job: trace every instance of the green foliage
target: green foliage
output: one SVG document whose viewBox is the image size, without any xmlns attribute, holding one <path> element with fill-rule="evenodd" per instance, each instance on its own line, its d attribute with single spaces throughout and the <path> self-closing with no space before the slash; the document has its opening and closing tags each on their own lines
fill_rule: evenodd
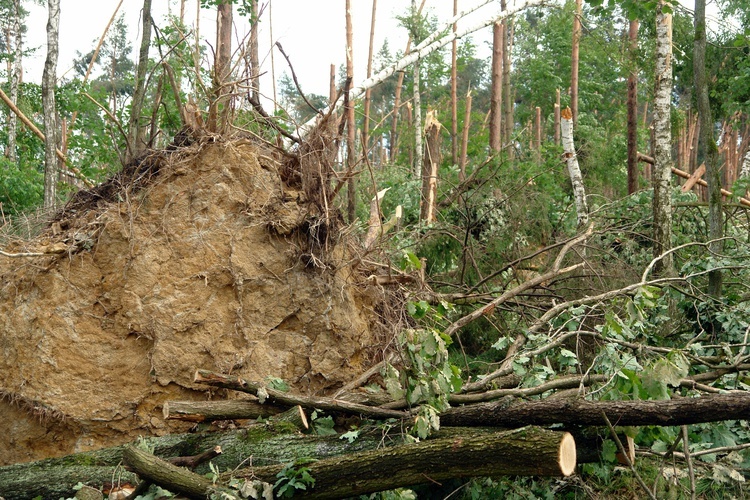
<svg viewBox="0 0 750 500">
<path fill-rule="evenodd" d="M 308 487 L 312 488 L 315 484 L 315 479 L 311 476 L 307 467 L 297 467 L 298 464 L 292 463 L 288 463 L 284 467 L 276 476 L 278 478 L 274 486 L 274 490 L 278 498 L 290 498 L 294 496 L 295 492 L 300 491 L 307 491 Z"/>
</svg>

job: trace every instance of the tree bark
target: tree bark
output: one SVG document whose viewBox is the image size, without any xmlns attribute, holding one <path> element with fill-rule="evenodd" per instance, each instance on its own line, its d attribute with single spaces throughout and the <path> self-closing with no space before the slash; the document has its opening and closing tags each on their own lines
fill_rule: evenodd
<svg viewBox="0 0 750 500">
<path fill-rule="evenodd" d="M 666 1 L 660 0 L 656 20 L 656 57 L 654 111 L 654 158 L 655 162 L 652 175 L 654 192 L 653 197 L 654 238 L 653 251 L 655 259 L 671 248 L 672 221 L 671 192 L 671 171 L 672 167 L 671 128 L 672 61 L 672 15 L 664 12 L 664 7 L 670 5 Z M 673 272 L 673 258 L 671 252 L 659 260 L 654 267 L 656 275 L 667 275 Z"/>
<path fill-rule="evenodd" d="M 123 461 L 142 478 L 173 492 L 185 494 L 190 498 L 203 499 L 207 497 L 214 485 L 209 479 L 183 468 L 165 461 L 133 445 L 125 446 L 123 453 Z"/>
<path fill-rule="evenodd" d="M 572 113 L 569 107 L 561 111 L 561 135 L 564 153 L 573 189 L 577 215 L 578 228 L 585 226 L 588 222 L 588 209 L 581 171 L 578 162 L 573 139 L 573 129 L 574 123 Z"/>
<path fill-rule="evenodd" d="M 630 69 L 627 84 L 627 176 L 628 194 L 633 194 L 638 190 L 639 178 L 639 166 L 637 154 L 638 140 L 637 79 L 638 75 L 636 51 L 637 51 L 637 39 L 639 24 L 639 20 L 631 20 L 629 23 L 629 59 Z"/>
<path fill-rule="evenodd" d="M 719 168 L 718 152 L 713 132 L 714 128 L 708 93 L 706 70 L 706 0 L 695 0 L 695 31 L 693 64 L 694 82 L 697 97 L 697 102 L 699 122 L 699 133 L 697 158 L 699 163 L 703 162 L 706 166 L 706 179 L 708 186 L 708 200 L 709 250 L 715 257 L 723 254 L 723 217 L 721 189 L 722 185 Z M 718 299 L 722 292 L 722 272 L 718 270 L 713 270 L 708 272 L 708 294 Z"/>
<path fill-rule="evenodd" d="M 441 414 L 441 426 L 495 426 L 511 428 L 527 425 L 549 425 L 557 423 L 569 425 L 603 425 L 602 414 L 603 411 L 614 425 L 623 426 L 655 425 L 672 426 L 740 419 L 746 418 L 750 411 L 750 393 L 733 393 L 704 396 L 696 398 L 678 398 L 670 400 L 648 401 L 637 400 L 631 401 L 589 401 L 581 399 L 549 399 L 538 401 L 520 401 L 511 397 L 487 403 L 479 403 L 450 409 Z"/>
<path fill-rule="evenodd" d="M 212 100 L 209 110 L 208 128 L 210 132 L 222 132 L 228 123 L 231 97 L 228 82 L 231 70 L 231 48 L 233 5 L 229 0 L 222 0 L 217 6 L 216 31 L 216 51 L 213 72 L 213 91 Z"/>
<path fill-rule="evenodd" d="M 347 103 L 347 107 L 345 111 L 347 128 L 347 171 L 353 172 L 356 161 L 356 151 L 355 147 L 356 137 L 356 131 L 354 102 L 351 98 Z M 346 0 L 345 6 L 346 42 L 346 74 L 350 82 L 353 82 L 354 67 L 353 60 L 353 30 L 351 12 L 351 0 Z M 347 209 L 348 219 L 351 224 L 356 219 L 356 185 L 354 176 L 352 174 L 347 181 L 347 188 L 348 200 Z"/>
<path fill-rule="evenodd" d="M 453 165 L 458 165 L 459 161 L 458 154 L 458 119 L 457 76 L 457 39 L 452 40 L 451 63 L 451 156 Z M 458 13 L 458 0 L 453 0 L 453 12 L 454 18 Z M 452 28 L 453 33 L 457 33 L 457 23 L 454 22 Z"/>
<path fill-rule="evenodd" d="M 57 113 L 54 93 L 56 86 L 56 76 L 59 48 L 58 44 L 60 13 L 60 0 L 48 0 L 47 47 L 47 51 L 42 80 L 42 98 L 44 114 L 44 123 L 46 140 L 45 145 L 44 207 L 48 210 L 54 210 L 56 204 L 58 171 L 57 146 L 58 141 L 57 120 Z"/>
<path fill-rule="evenodd" d="M 491 79 L 491 95 L 489 127 L 489 146 L 492 151 L 501 151 L 503 139 L 501 127 L 502 119 L 503 83 L 503 50 L 504 32 L 502 22 L 497 22 L 493 24 L 493 43 Z"/>
<path fill-rule="evenodd" d="M 511 43 L 510 24 L 507 17 L 502 20 L 502 44 L 503 56 L 502 61 L 503 83 L 503 106 L 505 117 L 503 121 L 503 142 L 510 145 L 512 136 L 514 129 L 514 115 L 510 75 L 511 61 Z M 505 0 L 501 0 L 501 10 L 506 13 L 506 5 Z M 512 159 L 514 155 L 515 147 L 508 150 L 509 157 Z"/>
<path fill-rule="evenodd" d="M 582 0 L 576 0 L 576 5 L 575 14 L 573 20 L 572 46 L 571 65 L 571 86 L 570 90 L 571 100 L 571 106 L 573 124 L 577 124 L 578 112 L 578 87 L 579 65 L 579 52 L 581 33 Z"/>
<path fill-rule="evenodd" d="M 163 404 L 163 419 L 172 419 L 199 422 L 219 420 L 251 419 L 266 418 L 284 412 L 286 407 L 260 403 L 257 398 L 245 400 L 190 401 L 170 401 Z"/>
<path fill-rule="evenodd" d="M 418 57 L 413 64 L 413 99 L 414 119 L 413 128 L 415 136 L 414 147 L 414 162 L 413 169 L 415 178 L 419 178 L 422 168 L 423 152 L 422 129 L 420 68 L 420 61 Z M 419 15 L 416 8 L 416 1 L 412 0 L 411 6 L 412 10 L 412 22 L 416 28 L 418 21 Z"/>
<path fill-rule="evenodd" d="M 23 41 L 21 27 L 21 17 L 22 13 L 21 4 L 21 0 L 13 0 L 13 60 L 11 65 L 10 78 L 10 100 L 17 106 L 22 70 L 22 45 Z M 9 112 L 8 121 L 8 136 L 6 152 L 6 157 L 12 162 L 17 162 L 17 118 L 16 114 Z"/>
<path fill-rule="evenodd" d="M 369 153 L 370 114 L 371 102 L 371 95 L 372 89 L 367 89 L 365 95 L 363 129 L 363 150 L 366 157 Z M 372 65 L 374 45 L 374 41 L 376 14 L 377 0 L 372 0 L 371 27 L 370 25 L 369 46 L 367 68 L 367 78 L 372 77 Z"/>
<path fill-rule="evenodd" d="M 130 162 L 134 158 L 144 151 L 147 145 L 145 139 L 146 126 L 142 121 L 142 111 L 144 103 L 146 91 L 146 72 L 148 67 L 149 59 L 148 55 L 151 41 L 151 28 L 152 24 L 151 13 L 151 0 L 144 0 L 142 12 L 142 36 L 137 67 L 135 77 L 135 86 L 132 100 L 129 120 L 128 135 L 129 148 L 126 162 Z"/>
<path fill-rule="evenodd" d="M 467 153 L 469 138 L 469 134 L 471 122 L 471 115 L 472 99 L 471 92 L 469 89 L 465 101 L 465 111 L 462 135 L 461 151 L 459 163 L 459 181 L 462 182 L 466 180 L 466 171 Z"/>
<path fill-rule="evenodd" d="M 315 481 L 315 487 L 309 490 L 308 498 L 331 499 L 349 497 L 432 481 L 442 481 L 453 478 L 506 475 L 531 475 L 566 476 L 572 473 L 575 467 L 575 442 L 570 434 L 527 427 L 526 428 L 492 434 L 481 433 L 456 437 L 440 438 L 321 460 L 306 465 Z M 254 477 L 269 482 L 273 481 L 283 465 L 265 467 L 256 467 L 233 472 L 233 477 Z"/>
<path fill-rule="evenodd" d="M 259 102 L 260 98 L 260 70 L 259 47 L 259 1 L 252 1 L 252 23 L 249 43 L 250 45 L 250 76 L 252 89 L 251 94 L 254 100 Z"/>
</svg>

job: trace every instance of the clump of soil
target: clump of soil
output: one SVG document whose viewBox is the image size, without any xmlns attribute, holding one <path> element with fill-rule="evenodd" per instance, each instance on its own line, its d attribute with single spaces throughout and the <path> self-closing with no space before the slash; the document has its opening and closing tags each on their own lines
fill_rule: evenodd
<svg viewBox="0 0 750 500">
<path fill-rule="evenodd" d="M 309 228 L 314 226 L 304 191 L 285 184 L 278 172 L 280 163 L 273 154 L 247 140 L 205 142 L 169 152 L 153 153 L 99 191 L 81 193 L 61 212 L 45 234 L 10 251 L 53 250 L 55 255 L 0 260 L 0 324 L 0 421 L 10 423 L 0 435 L 0 465 L 87 450 L 129 441 L 137 436 L 185 430 L 184 424 L 162 420 L 160 406 L 169 399 L 206 399 L 206 391 L 192 383 L 194 371 L 199 367 L 261 381 L 268 376 L 283 378 L 299 393 L 329 393 L 371 366 L 381 340 L 374 328 L 377 292 L 366 288 L 348 263 L 353 260 L 344 241 L 329 245 L 327 256 L 313 255 L 316 266 L 310 266 Z"/>
</svg>

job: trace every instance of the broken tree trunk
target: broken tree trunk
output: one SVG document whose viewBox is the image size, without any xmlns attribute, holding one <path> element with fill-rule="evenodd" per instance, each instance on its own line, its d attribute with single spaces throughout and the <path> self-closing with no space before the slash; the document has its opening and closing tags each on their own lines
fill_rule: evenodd
<svg viewBox="0 0 750 500">
<path fill-rule="evenodd" d="M 589 217 L 585 191 L 583 183 L 582 176 L 575 149 L 573 137 L 573 132 L 574 116 L 570 108 L 566 108 L 561 111 L 561 135 L 564 153 L 573 189 L 577 215 L 577 220 L 578 228 L 585 226 L 588 222 Z"/>
<path fill-rule="evenodd" d="M 510 428 L 526 425 L 549 425 L 557 423 L 569 425 L 604 425 L 603 412 L 614 425 L 623 426 L 654 425 L 672 426 L 740 419 L 746 418 L 750 411 L 750 393 L 733 392 L 693 398 L 679 398 L 670 400 L 648 401 L 635 400 L 631 401 L 589 401 L 581 399 L 551 399 L 525 402 L 510 398 L 506 398 L 488 403 L 481 403 L 452 408 L 441 414 L 441 426 L 494 426 Z"/>
<path fill-rule="evenodd" d="M 422 201 L 420 219 L 428 223 L 436 221 L 437 203 L 437 191 L 438 169 L 442 160 L 440 151 L 441 147 L 441 133 L 442 124 L 436 119 L 436 110 L 432 110 L 427 113 L 424 130 L 426 141 L 421 174 L 422 178 Z"/>
</svg>

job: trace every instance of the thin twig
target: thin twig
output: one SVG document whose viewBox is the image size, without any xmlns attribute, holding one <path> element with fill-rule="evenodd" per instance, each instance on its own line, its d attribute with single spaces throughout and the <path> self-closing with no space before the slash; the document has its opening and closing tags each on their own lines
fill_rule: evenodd
<svg viewBox="0 0 750 500">
<path fill-rule="evenodd" d="M 601 412 L 602 416 L 607 425 L 614 440 L 619 450 L 622 454 L 627 464 L 630 468 L 639 484 L 652 500 L 657 500 L 655 496 L 651 491 L 637 472 L 631 459 L 618 436 L 614 427 L 606 415 L 604 411 Z"/>
<path fill-rule="evenodd" d="M 290 69 L 294 83 L 296 87 L 298 92 L 305 102 L 313 111 L 322 116 L 323 112 L 311 104 L 307 97 L 303 92 L 299 83 L 295 72 L 291 63 L 290 59 L 279 42 L 277 41 L 275 44 L 278 48 L 281 53 L 286 59 Z"/>
<path fill-rule="evenodd" d="M 123 137 L 126 143 L 126 150 L 130 150 L 130 146 L 128 136 L 117 119 L 107 108 L 97 101 L 91 96 L 85 92 L 82 94 L 94 103 L 94 104 L 102 110 L 113 123 Z"/>
<path fill-rule="evenodd" d="M 696 486 L 695 477 L 692 459 L 690 455 L 689 446 L 688 430 L 686 424 L 681 427 L 681 432 L 683 444 L 683 451 L 688 466 L 688 470 L 690 485 L 690 496 L 691 500 L 695 500 L 696 496 Z"/>
</svg>

